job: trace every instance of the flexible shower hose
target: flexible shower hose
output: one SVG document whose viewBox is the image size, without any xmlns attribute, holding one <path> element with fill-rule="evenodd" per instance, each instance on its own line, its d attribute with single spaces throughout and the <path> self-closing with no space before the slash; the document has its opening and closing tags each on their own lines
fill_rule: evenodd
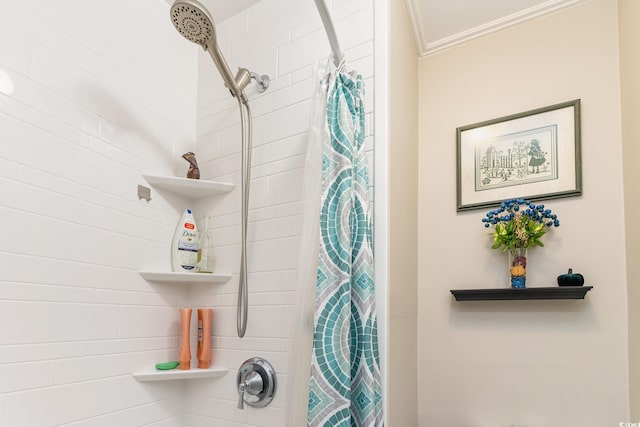
<svg viewBox="0 0 640 427">
<path fill-rule="evenodd" d="M 247 242 L 248 208 L 251 172 L 252 132 L 251 113 L 248 102 L 244 102 L 238 97 L 241 118 L 242 140 L 241 179 L 242 200 L 241 223 L 241 259 L 239 283 L 237 307 L 237 329 L 238 337 L 242 338 L 245 334 L 247 325 L 248 309 Z"/>
</svg>

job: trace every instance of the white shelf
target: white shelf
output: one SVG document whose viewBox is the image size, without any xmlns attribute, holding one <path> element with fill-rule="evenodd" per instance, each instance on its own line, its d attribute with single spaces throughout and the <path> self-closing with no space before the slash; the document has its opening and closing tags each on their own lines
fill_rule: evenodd
<svg viewBox="0 0 640 427">
<path fill-rule="evenodd" d="M 142 175 L 150 185 L 159 189 L 165 190 L 186 198 L 193 200 L 212 196 L 225 194 L 230 192 L 235 188 L 234 184 L 213 181 L 175 177 L 146 175 Z"/>
<path fill-rule="evenodd" d="M 174 369 L 170 370 L 156 370 L 155 368 L 139 371 L 134 373 L 133 376 L 139 382 L 164 381 L 187 379 L 216 378 L 227 374 L 228 369 L 222 368 L 215 368 L 201 369 L 192 367 L 191 369 L 187 370 Z"/>
<path fill-rule="evenodd" d="M 228 282 L 232 278 L 230 274 L 193 273 L 171 272 L 163 272 L 141 271 L 138 273 L 146 280 L 151 281 L 173 283 L 177 284 L 182 283 L 201 283 L 220 284 Z"/>
</svg>

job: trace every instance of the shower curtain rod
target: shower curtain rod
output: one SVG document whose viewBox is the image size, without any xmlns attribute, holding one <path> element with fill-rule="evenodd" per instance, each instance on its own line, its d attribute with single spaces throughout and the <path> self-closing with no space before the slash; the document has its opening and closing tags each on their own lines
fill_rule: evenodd
<svg viewBox="0 0 640 427">
<path fill-rule="evenodd" d="M 327 7 L 324 0 L 314 0 L 324 26 L 331 47 L 334 64 L 338 67 L 341 62 L 343 58 L 343 54 L 338 41 L 333 23 Z"/>
</svg>

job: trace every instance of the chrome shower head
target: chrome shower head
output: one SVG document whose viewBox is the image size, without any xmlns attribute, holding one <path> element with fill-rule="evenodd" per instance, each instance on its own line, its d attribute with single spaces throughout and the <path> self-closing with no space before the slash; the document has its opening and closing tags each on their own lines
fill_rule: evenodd
<svg viewBox="0 0 640 427">
<path fill-rule="evenodd" d="M 205 7 L 196 0 L 176 0 L 171 7 L 170 14 L 173 24 L 177 31 L 184 37 L 190 41 L 200 45 L 205 50 L 210 54 L 224 81 L 226 86 L 234 97 L 240 98 L 244 102 L 248 101 L 243 91 L 248 83 L 248 79 L 242 78 L 241 73 L 235 79 L 231 72 L 216 42 L 216 34 L 213 19 Z"/>
</svg>

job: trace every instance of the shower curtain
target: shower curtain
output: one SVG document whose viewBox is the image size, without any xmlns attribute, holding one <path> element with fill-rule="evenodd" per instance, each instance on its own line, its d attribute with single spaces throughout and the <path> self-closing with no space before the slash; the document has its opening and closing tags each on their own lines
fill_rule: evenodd
<svg viewBox="0 0 640 427">
<path fill-rule="evenodd" d="M 314 327 L 307 421 L 309 426 L 383 426 L 381 381 L 379 363 L 371 227 L 369 212 L 367 167 L 364 146 L 364 113 L 362 77 L 358 74 L 344 72 L 342 64 L 328 75 L 328 94 L 326 100 L 326 118 L 327 134 L 322 157 L 322 193 L 319 223 L 319 254 L 317 260 Z"/>
</svg>

